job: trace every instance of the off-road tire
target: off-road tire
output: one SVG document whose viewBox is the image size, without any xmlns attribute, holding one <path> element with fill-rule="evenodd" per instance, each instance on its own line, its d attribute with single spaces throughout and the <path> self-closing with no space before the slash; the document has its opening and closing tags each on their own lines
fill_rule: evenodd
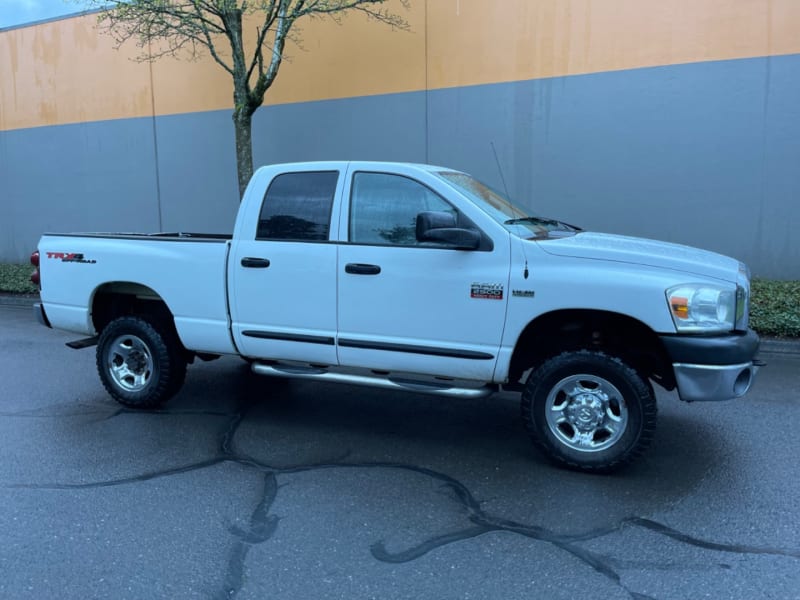
<svg viewBox="0 0 800 600">
<path fill-rule="evenodd" d="M 640 457 L 652 442 L 656 426 L 657 406 L 654 392 L 649 382 L 620 359 L 597 351 L 582 350 L 563 353 L 545 361 L 530 374 L 521 396 L 521 414 L 524 424 L 534 443 L 550 460 L 563 467 L 589 472 L 607 473 L 614 471 Z M 577 420 L 577 424 L 592 430 L 592 419 L 610 419 L 609 409 L 593 412 L 596 390 L 586 389 L 574 398 L 563 391 L 572 386 L 584 390 L 582 377 L 599 386 L 597 390 L 614 391 L 609 395 L 622 397 L 611 401 L 615 419 L 620 421 L 611 423 L 618 431 L 599 441 L 594 448 L 576 448 L 582 444 L 595 443 L 568 440 L 570 432 L 576 436 L 579 429 L 568 420 L 558 425 L 554 423 L 566 413 L 577 419 L 586 418 L 589 422 Z M 582 406 L 586 406 L 590 409 L 581 415 Z M 548 410 L 552 420 L 548 424 Z M 560 411 L 559 406 L 568 407 Z"/>
<path fill-rule="evenodd" d="M 96 353 L 96 363 L 99 375 L 104 387 L 115 400 L 128 407 L 142 409 L 149 409 L 161 406 L 177 393 L 185 379 L 187 364 L 182 347 L 173 328 L 167 324 L 149 321 L 140 317 L 126 316 L 111 321 L 103 330 L 99 338 Z M 129 363 L 134 367 L 133 372 L 129 367 Z"/>
</svg>

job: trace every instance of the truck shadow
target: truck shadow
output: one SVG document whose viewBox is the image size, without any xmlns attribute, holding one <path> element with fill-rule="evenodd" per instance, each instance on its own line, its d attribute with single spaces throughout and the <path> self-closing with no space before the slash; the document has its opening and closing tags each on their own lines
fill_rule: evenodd
<svg viewBox="0 0 800 600">
<path fill-rule="evenodd" d="M 227 376 L 226 397 L 245 409 L 232 441 L 235 451 L 277 470 L 300 470 L 320 465 L 404 465 L 445 473 L 498 502 L 518 497 L 520 502 L 513 502 L 515 515 L 571 512 L 574 516 L 562 525 L 565 532 L 599 526 L 634 515 L 652 514 L 680 501 L 720 462 L 736 450 L 716 428 L 699 421 L 691 411 L 700 409 L 682 404 L 672 394 L 660 394 L 659 424 L 655 442 L 643 459 L 613 475 L 590 475 L 568 471 L 552 465 L 533 447 L 519 419 L 519 394 L 501 393 L 482 399 L 456 400 L 404 392 L 389 392 L 354 386 L 274 379 L 251 375 L 243 365 L 236 376 Z M 213 382 L 189 380 L 183 392 L 170 406 L 173 411 L 203 406 L 219 410 Z M 542 500 L 541 489 L 559 489 L 559 507 L 549 507 Z M 593 498 L 598 510 L 586 511 L 584 505 Z"/>
</svg>

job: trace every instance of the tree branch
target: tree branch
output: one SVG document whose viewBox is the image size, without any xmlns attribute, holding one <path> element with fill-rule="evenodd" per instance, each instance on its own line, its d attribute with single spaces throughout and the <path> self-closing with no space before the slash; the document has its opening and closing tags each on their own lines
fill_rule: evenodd
<svg viewBox="0 0 800 600">
<path fill-rule="evenodd" d="M 280 3 L 277 16 L 277 27 L 275 33 L 270 62 L 269 66 L 265 72 L 264 68 L 263 59 L 259 61 L 259 76 L 252 92 L 250 101 L 254 111 L 263 103 L 263 99 L 266 92 L 275 80 L 281 63 L 287 35 L 294 21 L 287 15 L 289 2 L 291 0 L 280 0 Z"/>
<path fill-rule="evenodd" d="M 269 8 L 266 12 L 262 26 L 258 33 L 252 60 L 247 73 L 248 81 L 257 65 L 259 68 L 259 76 L 263 71 L 263 48 L 266 36 L 270 30 L 277 17 L 279 5 L 276 8 L 276 2 L 273 0 L 269 3 Z"/>
</svg>

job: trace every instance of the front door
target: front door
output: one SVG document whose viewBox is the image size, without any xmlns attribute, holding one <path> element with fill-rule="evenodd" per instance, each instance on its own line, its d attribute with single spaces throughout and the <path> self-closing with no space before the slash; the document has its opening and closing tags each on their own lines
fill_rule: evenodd
<svg viewBox="0 0 800 600">
<path fill-rule="evenodd" d="M 339 283 L 339 360 L 341 365 L 365 367 L 378 370 L 400 371 L 487 381 L 492 379 L 502 336 L 507 300 L 504 290 L 507 286 L 510 260 L 508 240 L 487 240 L 480 249 L 467 251 L 417 241 L 415 233 L 416 215 L 424 211 L 451 212 L 464 226 L 464 216 L 432 188 L 412 178 L 400 175 L 357 170 L 349 175 L 343 192 L 350 202 L 346 210 L 347 240 L 339 249 L 338 271 Z"/>
</svg>

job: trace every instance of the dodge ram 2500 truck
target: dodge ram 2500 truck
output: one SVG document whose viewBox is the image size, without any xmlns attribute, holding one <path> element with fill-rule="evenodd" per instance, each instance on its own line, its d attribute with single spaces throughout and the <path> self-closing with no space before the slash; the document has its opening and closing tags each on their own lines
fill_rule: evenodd
<svg viewBox="0 0 800 600">
<path fill-rule="evenodd" d="M 101 381 L 110 395 L 127 407 L 158 407 L 181 389 L 189 362 L 225 355 L 241 355 L 258 374 L 359 384 L 453 397 L 481 397 L 499 389 L 520 391 L 522 420 L 536 445 L 557 464 L 588 471 L 610 471 L 640 456 L 654 435 L 657 407 L 652 381 L 686 401 L 725 400 L 745 395 L 756 375 L 758 338 L 748 327 L 749 273 L 744 264 L 724 256 L 679 245 L 585 231 L 558 221 L 529 215 L 502 196 L 465 173 L 435 166 L 372 162 L 319 162 L 268 166 L 257 170 L 243 197 L 232 236 L 185 233 L 127 234 L 45 234 L 32 258 L 41 287 L 41 302 L 34 309 L 41 324 L 91 337 L 71 343 L 74 348 L 96 345 L 96 361 Z"/>
</svg>

